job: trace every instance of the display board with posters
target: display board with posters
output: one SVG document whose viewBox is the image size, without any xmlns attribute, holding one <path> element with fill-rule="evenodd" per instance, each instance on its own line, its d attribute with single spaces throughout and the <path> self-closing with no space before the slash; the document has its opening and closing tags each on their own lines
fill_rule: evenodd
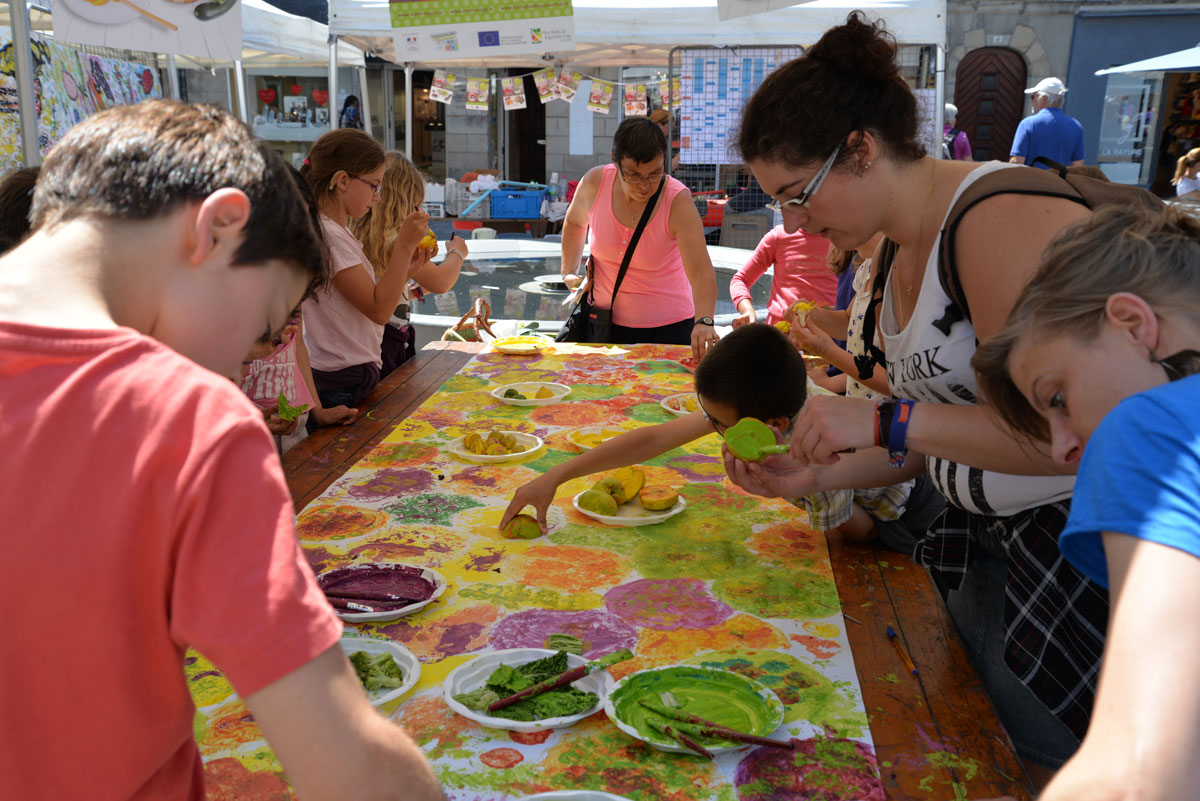
<svg viewBox="0 0 1200 801">
<path fill-rule="evenodd" d="M 114 0 L 50 0 L 53 16 L 53 31 L 56 39 L 65 42 L 197 57 L 216 60 L 238 60 L 243 57 L 241 4 L 236 0 L 137 0 L 136 4 Z"/>
<path fill-rule="evenodd" d="M 35 108 L 38 114 L 38 135 L 40 152 L 45 155 L 73 125 L 96 112 L 113 106 L 130 104 L 164 96 L 156 66 L 92 55 L 34 33 L 31 40 L 36 95 Z M 21 166 L 21 144 L 20 121 L 12 56 L 12 37 L 10 28 L 0 26 L 0 175 L 5 175 Z"/>
<path fill-rule="evenodd" d="M 388 5 L 397 56 L 406 61 L 426 61 L 526 54 L 536 54 L 573 49 L 575 42 L 572 0 L 523 0 L 519 3 L 499 4 L 489 0 L 393 0 Z"/>
<path fill-rule="evenodd" d="M 804 54 L 803 48 L 796 46 L 767 46 L 731 48 L 677 48 L 673 50 L 670 67 L 671 77 L 678 76 L 678 94 L 671 99 L 680 109 L 680 146 L 681 162 L 687 164 L 730 164 L 738 159 L 729 146 L 739 126 L 742 108 L 768 75 L 777 67 Z"/>
</svg>

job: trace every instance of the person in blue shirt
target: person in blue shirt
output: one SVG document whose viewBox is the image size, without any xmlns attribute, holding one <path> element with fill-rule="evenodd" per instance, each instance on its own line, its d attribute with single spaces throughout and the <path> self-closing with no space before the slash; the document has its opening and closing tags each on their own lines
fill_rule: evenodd
<svg viewBox="0 0 1200 801">
<path fill-rule="evenodd" d="M 1045 449 L 1066 469 L 1078 468 L 1072 509 L 1060 539 L 1061 553 L 1089 577 L 1109 588 L 1111 613 L 1092 722 L 1078 752 L 1053 779 L 1040 800 L 1197 798 L 1193 757 L 1200 745 L 1200 685 L 1194 672 L 1200 656 L 1200 454 L 1200 222 L 1167 207 L 1148 212 L 1109 205 L 1053 240 L 1003 328 L 978 348 L 973 363 L 990 406 L 1016 430 L 1030 436 L 1029 447 Z"/>
<path fill-rule="evenodd" d="M 1020 122 L 1013 140 L 1009 162 L 1016 164 L 1026 164 L 1046 169 L 1046 165 L 1034 162 L 1037 157 L 1043 156 L 1062 165 L 1084 165 L 1083 130 L 1081 124 L 1061 110 L 1067 89 L 1060 79 L 1052 77 L 1043 80 L 1024 93 L 1031 95 L 1033 114 Z"/>
</svg>

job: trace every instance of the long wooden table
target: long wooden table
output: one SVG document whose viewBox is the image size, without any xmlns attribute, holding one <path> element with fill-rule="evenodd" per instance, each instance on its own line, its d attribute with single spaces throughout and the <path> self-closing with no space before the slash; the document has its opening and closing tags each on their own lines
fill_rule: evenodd
<svg viewBox="0 0 1200 801">
<path fill-rule="evenodd" d="M 873 547 L 849 546 L 830 540 L 830 554 L 844 613 L 859 622 L 846 625 L 887 798 L 959 801 L 1009 795 L 1019 799 L 1031 799 L 1030 782 L 964 650 L 950 617 L 925 571 L 901 554 Z M 298 512 L 347 471 L 482 349 L 478 344 L 437 342 L 429 345 L 383 381 L 361 407 L 361 418 L 351 426 L 318 430 L 282 457 L 285 472 Z M 884 631 L 890 623 L 900 633 L 921 675 L 908 675 Z"/>
</svg>

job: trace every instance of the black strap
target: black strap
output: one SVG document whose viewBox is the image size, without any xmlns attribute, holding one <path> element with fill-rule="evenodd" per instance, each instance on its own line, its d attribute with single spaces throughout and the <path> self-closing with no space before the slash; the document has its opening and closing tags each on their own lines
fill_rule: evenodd
<svg viewBox="0 0 1200 801">
<path fill-rule="evenodd" d="M 855 366 L 858 372 L 858 380 L 863 381 L 870 379 L 877 364 L 886 368 L 886 357 L 883 351 L 875 345 L 876 322 L 884 294 L 887 277 L 899 246 L 891 240 L 885 237 L 879 248 L 879 256 L 875 266 L 876 274 L 869 303 L 864 315 L 861 332 L 864 353 L 854 357 Z"/>
<path fill-rule="evenodd" d="M 653 213 L 654 208 L 666 182 L 666 177 L 664 176 L 654 194 L 647 203 L 627 248 L 614 285 L 609 307 L 610 310 L 615 310 L 615 299 L 630 264 L 633 253 L 645 227 Z M 589 271 L 592 266 L 589 261 Z M 594 303 L 594 292 L 592 296 Z"/>
</svg>

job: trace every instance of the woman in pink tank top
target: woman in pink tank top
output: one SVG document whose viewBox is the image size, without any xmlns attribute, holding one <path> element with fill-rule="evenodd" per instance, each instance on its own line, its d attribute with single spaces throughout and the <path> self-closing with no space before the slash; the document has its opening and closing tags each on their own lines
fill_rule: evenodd
<svg viewBox="0 0 1200 801">
<path fill-rule="evenodd" d="M 613 140 L 612 164 L 590 170 L 581 181 L 564 220 L 562 243 L 562 275 L 572 289 L 583 279 L 577 273 L 586 234 L 595 266 L 592 300 L 595 307 L 613 309 L 613 342 L 620 344 L 645 343 L 690 344 L 698 360 L 717 339 L 712 320 L 716 299 L 715 273 L 707 251 L 702 224 L 686 186 L 663 173 L 667 143 L 659 127 L 645 117 L 631 117 L 622 122 Z M 635 250 L 614 302 L 613 291 L 622 261 L 646 205 L 653 199 L 661 182 L 662 190 Z"/>
</svg>

